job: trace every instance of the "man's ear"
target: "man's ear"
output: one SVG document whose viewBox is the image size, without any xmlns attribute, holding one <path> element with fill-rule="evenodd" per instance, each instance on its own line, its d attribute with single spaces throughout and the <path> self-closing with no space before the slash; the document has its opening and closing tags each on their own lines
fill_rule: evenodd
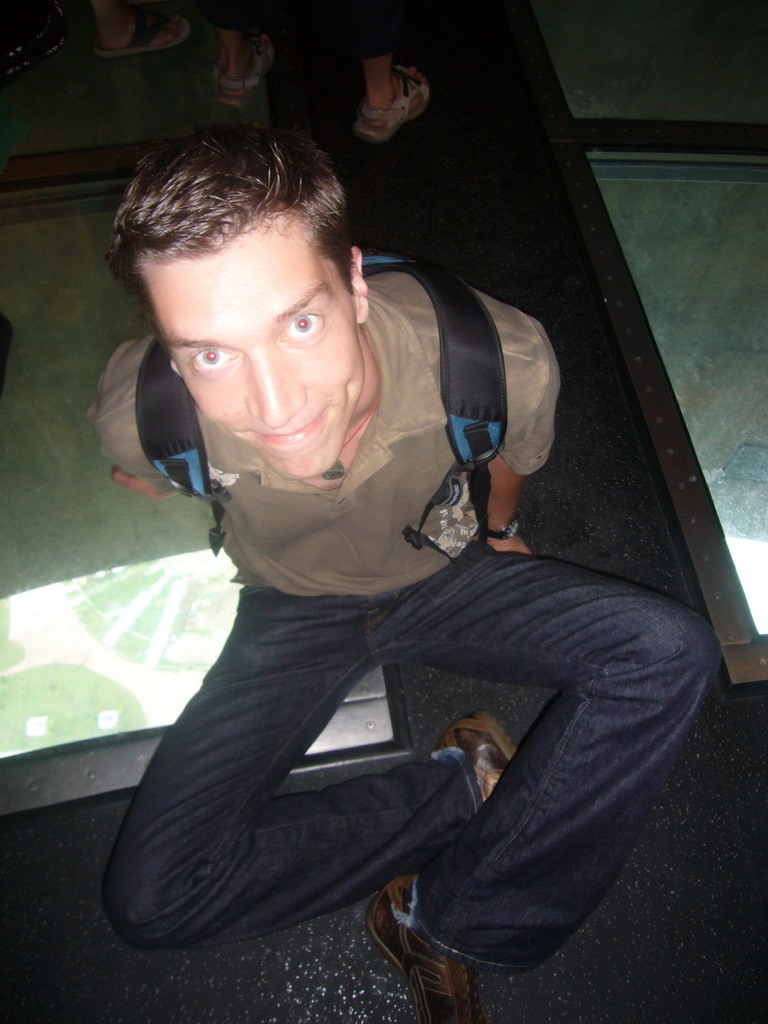
<svg viewBox="0 0 768 1024">
<path fill-rule="evenodd" d="M 351 284 L 356 307 L 357 323 L 362 324 L 368 319 L 368 286 L 362 272 L 362 252 L 359 247 L 353 246 L 351 250 Z"/>
</svg>

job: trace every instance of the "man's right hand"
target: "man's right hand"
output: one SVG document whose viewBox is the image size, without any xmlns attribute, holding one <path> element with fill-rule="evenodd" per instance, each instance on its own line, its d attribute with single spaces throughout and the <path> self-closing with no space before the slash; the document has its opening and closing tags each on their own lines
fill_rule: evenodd
<svg viewBox="0 0 768 1024">
<path fill-rule="evenodd" d="M 112 469 L 111 475 L 114 482 L 145 497 L 157 500 L 169 497 L 173 492 L 162 491 L 157 488 L 151 483 L 139 477 L 124 472 L 120 467 L 115 465 Z"/>
</svg>

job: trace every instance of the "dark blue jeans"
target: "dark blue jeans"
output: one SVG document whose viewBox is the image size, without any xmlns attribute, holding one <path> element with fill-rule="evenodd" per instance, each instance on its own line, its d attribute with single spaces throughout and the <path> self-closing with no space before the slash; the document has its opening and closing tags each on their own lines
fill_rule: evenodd
<svg viewBox="0 0 768 1024">
<path fill-rule="evenodd" d="M 414 586 L 370 597 L 291 597 L 267 588 L 245 588 L 231 636 L 199 692 L 164 738 L 127 815 L 105 881 L 105 905 L 116 928 L 128 942 L 148 947 L 200 946 L 260 936 L 367 896 L 398 874 L 420 873 L 415 928 L 454 959 L 488 970 L 511 971 L 536 965 L 556 950 L 594 908 L 615 878 L 680 751 L 692 719 L 719 662 L 719 647 L 709 627 L 696 614 L 662 596 L 552 560 L 500 553 L 472 543 L 457 562 Z M 550 687 L 557 696 L 484 805 L 465 757 L 412 763 L 313 792 L 273 796 L 282 781 L 324 727 L 345 695 L 373 664 L 406 661 L 502 682 Z"/>
<path fill-rule="evenodd" d="M 361 59 L 375 58 L 390 53 L 396 48 L 403 21 L 403 0 L 314 0 L 312 7 L 316 29 L 342 52 Z M 198 6 L 202 14 L 210 23 L 219 28 L 245 32 L 266 26 L 279 5 L 278 0 L 198 0 Z"/>
</svg>

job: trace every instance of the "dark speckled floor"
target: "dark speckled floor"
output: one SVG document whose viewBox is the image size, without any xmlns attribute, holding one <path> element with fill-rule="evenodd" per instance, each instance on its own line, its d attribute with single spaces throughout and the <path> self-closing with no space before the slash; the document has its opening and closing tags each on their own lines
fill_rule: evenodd
<svg viewBox="0 0 768 1024">
<path fill-rule="evenodd" d="M 691 601 L 686 579 L 627 396 L 623 395 L 517 75 L 513 48 L 498 4 L 481 0 L 468 18 L 457 0 L 436 6 L 422 0 L 412 4 L 411 33 L 403 62 L 416 61 L 430 75 L 435 97 L 429 113 L 380 149 L 351 140 L 349 129 L 360 87 L 357 68 L 313 47 L 304 66 L 314 135 L 333 155 L 349 190 L 355 237 L 362 244 L 402 250 L 442 263 L 490 293 L 512 302 L 542 319 L 560 356 L 564 381 L 557 445 L 549 465 L 531 482 L 525 506 L 526 533 L 539 551 L 624 576 Z M 760 1024 L 768 1019 L 768 933 L 765 915 L 768 700 L 723 701 L 713 694 L 635 851 L 602 907 L 550 963 L 524 976 L 483 978 L 483 992 L 493 1024 L 640 1024 Z M 100 877 L 127 798 L 120 795 L 9 819 L 2 825 L 2 958 L 0 962 L 1 1020 L 14 1024 L 226 1024 L 327 1022 L 406 1024 L 414 1019 L 404 988 L 364 936 L 362 904 L 266 939 L 207 951 L 147 953 L 131 950 L 115 939 L 99 907 Z M 404 681 L 417 752 L 427 753 L 442 724 L 471 706 L 489 705 L 518 737 L 529 727 L 547 696 L 544 692 L 503 691 L 489 684 L 406 667 Z"/>
</svg>

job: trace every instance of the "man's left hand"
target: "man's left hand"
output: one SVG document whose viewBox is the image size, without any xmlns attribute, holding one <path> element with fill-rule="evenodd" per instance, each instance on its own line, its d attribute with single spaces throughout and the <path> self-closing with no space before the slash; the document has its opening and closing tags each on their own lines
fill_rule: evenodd
<svg viewBox="0 0 768 1024">
<path fill-rule="evenodd" d="M 518 534 L 506 540 L 501 540 L 489 537 L 487 540 L 487 545 L 500 552 L 514 552 L 532 556 L 532 552 L 527 545 Z"/>
</svg>

